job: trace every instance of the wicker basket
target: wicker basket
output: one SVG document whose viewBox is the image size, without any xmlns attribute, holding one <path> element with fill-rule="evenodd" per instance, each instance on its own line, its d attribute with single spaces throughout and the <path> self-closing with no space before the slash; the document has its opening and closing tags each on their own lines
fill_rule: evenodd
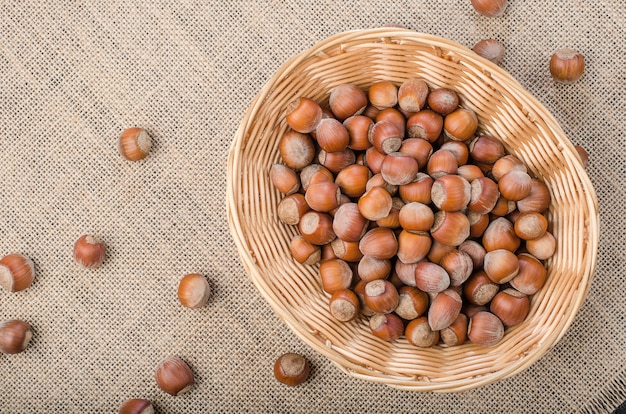
<svg viewBox="0 0 626 414">
<path fill-rule="evenodd" d="M 599 236 L 598 209 L 595 191 L 572 145 L 550 113 L 505 71 L 463 46 L 445 39 L 401 29 L 382 28 L 338 34 L 323 41 L 284 64 L 253 101 L 241 124 L 229 153 L 227 198 L 230 228 L 245 268 L 255 285 L 279 317 L 304 341 L 352 376 L 408 390 L 454 392 L 482 386 L 518 373 L 539 359 L 563 336 L 586 297 L 595 267 Z M 317 266 L 302 266 L 290 257 L 289 242 L 298 229 L 281 224 L 277 218 L 277 205 L 282 196 L 271 185 L 268 174 L 271 165 L 279 161 L 278 140 L 286 130 L 285 107 L 295 97 L 305 96 L 326 103 L 330 90 L 340 83 L 354 83 L 366 89 L 375 81 L 387 80 L 399 83 L 413 77 L 423 78 L 433 87 L 448 86 L 459 93 L 462 105 L 477 112 L 482 131 L 500 137 L 506 149 L 524 161 L 534 175 L 545 180 L 552 194 L 552 204 L 548 212 L 550 227 L 558 242 L 557 252 L 548 262 L 548 282 L 532 299 L 530 315 L 522 324 L 507 330 L 504 339 L 494 347 L 483 348 L 470 344 L 452 347 L 415 348 L 403 338 L 390 344 L 370 334 L 366 318 L 347 323 L 336 322 L 328 312 L 328 295 L 322 290 Z"/>
</svg>

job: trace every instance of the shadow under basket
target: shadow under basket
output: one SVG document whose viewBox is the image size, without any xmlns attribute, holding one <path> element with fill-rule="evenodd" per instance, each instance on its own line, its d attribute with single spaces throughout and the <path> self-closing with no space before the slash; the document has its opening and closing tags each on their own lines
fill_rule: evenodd
<svg viewBox="0 0 626 414">
<path fill-rule="evenodd" d="M 521 372 L 540 358 L 559 341 L 571 324 L 587 295 L 595 268 L 599 238 L 598 209 L 595 191 L 573 146 L 551 114 L 504 70 L 459 44 L 442 38 L 403 29 L 382 28 L 341 33 L 323 41 L 285 63 L 258 94 L 245 114 L 229 152 L 227 192 L 229 227 L 249 277 L 277 315 L 304 341 L 351 376 L 392 386 L 405 390 L 451 392 L 480 387 Z M 472 109 L 478 116 L 481 132 L 499 137 L 507 151 L 521 159 L 528 167 L 531 174 L 543 180 L 551 191 L 552 203 L 547 212 L 550 228 L 557 241 L 557 252 L 546 263 L 549 278 L 543 288 L 532 297 L 530 314 L 523 323 L 507 330 L 503 339 L 496 346 L 485 348 L 469 343 L 451 347 L 416 348 L 403 337 L 393 343 L 376 338 L 370 331 L 367 318 L 360 318 L 348 323 L 337 322 L 329 313 L 329 295 L 322 290 L 317 266 L 300 265 L 290 256 L 289 243 L 298 228 L 282 224 L 277 218 L 277 206 L 282 196 L 270 183 L 269 172 L 272 164 L 280 162 L 279 139 L 288 128 L 285 119 L 287 104 L 297 97 L 308 97 L 325 104 L 333 87 L 343 83 L 355 84 L 366 90 L 376 81 L 385 80 L 399 84 L 410 78 L 423 78 L 431 88 L 448 87 L 459 93 L 461 106 Z"/>
</svg>

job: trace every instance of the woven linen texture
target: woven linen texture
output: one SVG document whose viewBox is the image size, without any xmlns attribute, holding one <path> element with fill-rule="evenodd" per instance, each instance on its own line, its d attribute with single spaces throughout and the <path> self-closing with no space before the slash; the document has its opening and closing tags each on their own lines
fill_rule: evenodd
<svg viewBox="0 0 626 414">
<path fill-rule="evenodd" d="M 152 400 L 158 412 L 451 412 L 612 412 L 626 397 L 624 382 L 626 367 L 626 302 L 623 298 L 626 178 L 626 5 L 618 0 L 561 2 L 511 2 L 504 16 L 492 20 L 475 14 L 468 1 L 288 1 L 79 2 L 4 1 L 0 5 L 0 255 L 18 251 L 34 259 L 37 279 L 28 290 L 12 294 L 0 292 L 0 319 L 26 319 L 36 332 L 26 353 L 0 357 L 0 412 L 115 412 L 123 399 L 143 397 Z M 350 377 L 301 342 L 273 313 L 245 274 L 227 226 L 225 199 L 227 153 L 238 126 L 252 99 L 284 61 L 329 36 L 347 30 L 377 27 L 391 22 L 471 46 L 484 37 L 498 38 L 507 46 L 503 67 L 548 108 L 574 143 L 583 145 L 590 154 L 589 174 L 599 195 L 601 240 L 595 277 L 585 304 L 561 341 L 537 363 L 515 377 L 475 390 L 451 394 L 411 393 Z M 175 399 L 158 390 L 152 375 L 159 360 L 174 354 L 189 362 L 198 383 L 190 393 Z M 583 79 L 572 86 L 555 85 L 546 66 L 551 53 L 558 47 L 572 47 L 584 53 L 588 64 Z M 292 389 L 275 382 L 271 368 L 276 357 L 287 350 L 302 353 L 313 365 L 310 381 Z M 214 291 L 208 307 L 198 310 L 182 309 L 176 297 L 177 281 L 189 271 L 206 274 Z M 149 158 L 134 164 L 123 160 L 116 149 L 119 132 L 129 126 L 145 126 L 155 141 Z M 72 243 L 83 233 L 92 233 L 108 244 L 107 260 L 99 270 L 82 269 L 71 260 Z"/>
</svg>

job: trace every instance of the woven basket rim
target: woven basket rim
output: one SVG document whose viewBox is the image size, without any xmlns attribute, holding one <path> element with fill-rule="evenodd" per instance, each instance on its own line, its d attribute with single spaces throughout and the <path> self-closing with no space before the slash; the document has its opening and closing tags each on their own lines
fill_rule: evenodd
<svg viewBox="0 0 626 414">
<path fill-rule="evenodd" d="M 229 150 L 227 182 L 227 210 L 230 232 L 236 244 L 245 269 L 256 288 L 270 305 L 274 312 L 299 338 L 353 377 L 386 384 L 405 390 L 420 391 L 455 392 L 483 386 L 511 376 L 524 370 L 539 359 L 561 339 L 575 318 L 589 291 L 596 263 L 599 237 L 599 218 L 597 198 L 591 182 L 582 164 L 578 161 L 574 147 L 550 112 L 533 96 L 529 93 L 509 74 L 500 67 L 474 53 L 468 48 L 458 43 L 437 36 L 404 29 L 380 28 L 376 29 L 356 30 L 336 34 L 318 43 L 288 60 L 280 68 L 266 83 L 248 107 Z M 566 316 L 557 324 L 558 330 L 546 336 L 545 341 L 526 355 L 494 372 L 468 380 L 456 380 L 432 382 L 422 379 L 384 374 L 349 359 L 344 354 L 327 343 L 322 343 L 316 332 L 304 327 L 300 320 L 282 306 L 263 278 L 248 244 L 248 239 L 238 213 L 240 201 L 237 196 L 239 188 L 238 183 L 242 162 L 239 156 L 250 124 L 277 83 L 294 69 L 312 56 L 324 56 L 329 48 L 341 48 L 363 41 L 375 42 L 372 38 L 382 42 L 389 41 L 417 41 L 429 44 L 433 47 L 453 51 L 455 56 L 461 56 L 463 60 L 483 69 L 486 76 L 509 85 L 514 89 L 515 96 L 530 111 L 527 115 L 531 118 L 541 114 L 541 120 L 552 135 L 558 139 L 559 150 L 566 156 L 568 169 L 578 178 L 585 192 L 586 209 L 591 213 L 586 217 L 588 232 L 587 256 L 578 290 Z"/>
</svg>

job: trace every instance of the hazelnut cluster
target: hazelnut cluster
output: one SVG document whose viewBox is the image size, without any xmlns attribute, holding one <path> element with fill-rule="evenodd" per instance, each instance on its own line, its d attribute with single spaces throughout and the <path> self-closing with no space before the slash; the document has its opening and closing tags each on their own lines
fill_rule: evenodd
<svg viewBox="0 0 626 414">
<path fill-rule="evenodd" d="M 473 110 L 459 106 L 459 96 L 449 88 L 431 89 L 423 79 L 409 79 L 399 85 L 386 81 L 376 82 L 366 91 L 353 84 L 340 84 L 330 92 L 327 109 L 308 97 L 297 98 L 286 108 L 288 129 L 280 139 L 279 149 L 283 164 L 272 165 L 269 175 L 272 183 L 284 195 L 276 210 L 282 223 L 298 227 L 299 233 L 290 241 L 290 252 L 299 263 L 319 266 L 322 289 L 330 295 L 329 312 L 339 321 L 348 322 L 360 315 L 368 317 L 372 334 L 391 342 L 404 335 L 414 346 L 427 347 L 441 343 L 451 346 L 469 341 L 482 346 L 494 345 L 503 337 L 505 329 L 523 322 L 530 310 L 530 297 L 545 284 L 547 272 L 543 262 L 555 252 L 555 241 L 544 213 L 551 203 L 548 188 L 542 181 L 531 176 L 522 161 L 507 152 L 498 138 L 479 132 L 479 121 Z"/>
</svg>

